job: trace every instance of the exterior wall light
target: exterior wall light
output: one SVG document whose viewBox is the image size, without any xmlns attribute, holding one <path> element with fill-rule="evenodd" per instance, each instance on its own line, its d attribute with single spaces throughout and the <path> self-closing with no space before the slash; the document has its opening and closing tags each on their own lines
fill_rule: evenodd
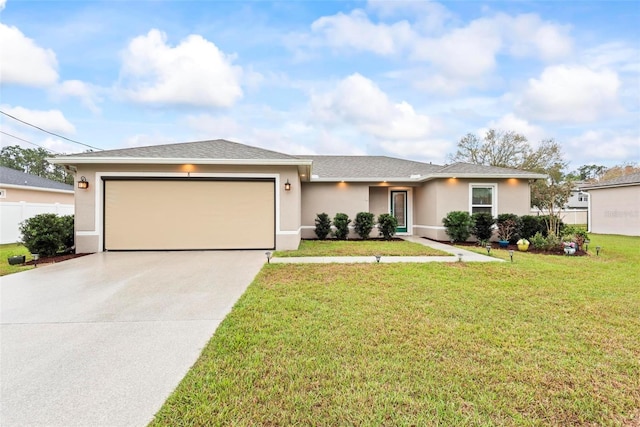
<svg viewBox="0 0 640 427">
<path fill-rule="evenodd" d="M 290 191 L 291 189 L 291 184 L 288 179 L 287 180 L 284 185 L 285 191 Z"/>
<path fill-rule="evenodd" d="M 88 189 L 89 187 L 89 183 L 83 175 L 78 182 L 77 184 L 78 188 L 83 189 Z"/>
</svg>

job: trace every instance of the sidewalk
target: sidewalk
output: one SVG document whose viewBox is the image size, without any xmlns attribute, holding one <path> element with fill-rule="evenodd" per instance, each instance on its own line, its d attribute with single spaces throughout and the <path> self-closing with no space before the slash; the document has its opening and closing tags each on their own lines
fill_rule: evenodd
<svg viewBox="0 0 640 427">
<path fill-rule="evenodd" d="M 502 259 L 496 258 L 455 247 L 449 245 L 415 236 L 398 236 L 407 241 L 420 244 L 452 254 L 449 256 L 382 256 L 379 261 L 381 263 L 415 263 L 438 262 L 459 262 L 459 254 L 462 254 L 462 262 L 504 262 Z M 275 264 L 304 263 L 373 263 L 377 262 L 376 257 L 372 256 L 353 256 L 325 257 L 291 257 L 271 258 L 270 262 Z"/>
</svg>

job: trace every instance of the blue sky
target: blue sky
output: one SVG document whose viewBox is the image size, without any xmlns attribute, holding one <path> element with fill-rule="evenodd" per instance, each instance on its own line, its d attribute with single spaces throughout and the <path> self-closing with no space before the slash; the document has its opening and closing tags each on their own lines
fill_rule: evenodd
<svg viewBox="0 0 640 427">
<path fill-rule="evenodd" d="M 385 155 L 444 164 L 462 136 L 492 128 L 522 132 L 534 146 L 543 139 L 553 138 L 561 144 L 571 168 L 593 163 L 611 166 L 640 160 L 640 3 L 633 1 L 511 2 L 343 1 L 227 2 L 185 1 L 0 1 L 1 111 L 80 142 L 105 149 L 222 138 L 292 154 L 362 154 Z M 0 116 L 2 131 L 57 152 L 79 152 L 85 148 Z M 1 145 L 33 146 L 0 133 Z"/>
</svg>

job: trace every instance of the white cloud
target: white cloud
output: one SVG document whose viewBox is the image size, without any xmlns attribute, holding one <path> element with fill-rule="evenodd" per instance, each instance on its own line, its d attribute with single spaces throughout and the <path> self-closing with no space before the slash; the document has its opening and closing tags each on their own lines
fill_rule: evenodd
<svg viewBox="0 0 640 427">
<path fill-rule="evenodd" d="M 442 32 L 445 24 L 455 16 L 442 4 L 428 0 L 396 0 L 392 1 L 384 0 L 369 0 L 367 4 L 367 10 L 371 10 L 379 16 L 385 18 L 404 16 L 408 16 L 416 20 L 414 26 L 425 34 Z"/>
<path fill-rule="evenodd" d="M 76 130 L 74 126 L 66 119 L 61 111 L 57 110 L 32 110 L 21 107 L 12 107 L 3 105 L 1 110 L 23 121 L 50 131 L 63 134 L 74 134 Z M 5 119 L 14 121 L 8 118 Z"/>
<path fill-rule="evenodd" d="M 328 45 L 335 48 L 353 48 L 359 50 L 372 52 L 381 55 L 388 55 L 398 53 L 410 42 L 414 35 L 408 22 L 402 21 L 389 25 L 381 23 L 378 24 L 371 22 L 364 11 L 357 9 L 346 15 L 342 13 L 320 18 L 313 23 L 311 28 L 314 33 L 321 34 Z"/>
<path fill-rule="evenodd" d="M 581 58 L 583 63 L 589 65 L 592 69 L 614 68 L 620 72 L 625 72 L 640 73 L 640 56 L 637 47 L 630 46 L 621 42 L 609 42 L 591 48 L 584 51 Z"/>
<path fill-rule="evenodd" d="M 130 99 L 140 103 L 186 105 L 210 107 L 229 107 L 242 97 L 243 93 L 240 84 L 242 73 L 241 68 L 232 64 L 234 58 L 219 50 L 215 44 L 198 35 L 190 35 L 174 48 L 166 43 L 166 34 L 153 28 L 148 34 L 137 37 L 130 42 L 123 55 L 123 64 L 121 72 L 126 94 Z"/>
<path fill-rule="evenodd" d="M 548 61 L 564 58 L 570 54 L 573 48 L 573 41 L 568 35 L 570 27 L 543 21 L 537 14 L 523 14 L 513 17 L 503 14 L 499 14 L 493 20 L 495 26 L 499 28 L 511 54 L 517 56 L 533 56 Z"/>
<path fill-rule="evenodd" d="M 618 101 L 618 91 L 621 84 L 616 73 L 610 70 L 595 71 L 583 66 L 556 65 L 545 68 L 539 79 L 530 79 L 526 88 L 520 100 L 516 106 L 517 111 L 524 117 L 548 121 L 585 122 L 596 120 L 604 116 L 621 111 Z"/>
<path fill-rule="evenodd" d="M 223 138 L 221 139 L 237 140 L 242 134 L 243 127 L 231 117 L 227 116 L 216 116 L 209 114 L 196 114 L 185 117 L 182 121 L 188 128 L 196 132 L 198 138 L 213 139 Z"/>
<path fill-rule="evenodd" d="M 534 125 L 512 113 L 509 113 L 496 120 L 491 120 L 486 128 L 479 129 L 477 133 L 481 135 L 485 135 L 488 129 L 493 129 L 505 131 L 513 131 L 525 136 L 530 143 L 534 146 L 539 142 L 547 138 L 546 131 L 539 126 Z"/>
<path fill-rule="evenodd" d="M 375 83 L 359 74 L 354 74 L 339 82 L 335 90 L 321 95 L 312 95 L 311 104 L 314 116 L 320 120 L 328 123 L 335 122 L 354 126 L 366 133 L 377 138 L 393 140 L 406 140 L 425 138 L 433 129 L 432 121 L 428 116 L 417 113 L 411 105 L 405 102 L 393 103 L 388 97 Z"/>
<path fill-rule="evenodd" d="M 67 80 L 52 88 L 52 93 L 56 98 L 73 97 L 79 98 L 82 104 L 92 112 L 97 113 L 101 111 L 96 104 L 101 100 L 97 94 L 98 88 L 79 80 Z"/>
<path fill-rule="evenodd" d="M 423 39 L 418 42 L 413 53 L 413 58 L 417 60 L 429 61 L 448 76 L 452 76 L 456 78 L 464 78 L 475 77 L 489 72 L 494 69 L 496 64 L 495 57 L 502 46 L 502 41 L 500 34 L 493 21 L 488 19 L 479 19 L 472 22 L 469 26 L 455 29 L 439 38 L 435 39 Z"/>
<path fill-rule="evenodd" d="M 640 162 L 640 136 L 637 131 L 619 130 L 607 129 L 605 130 L 588 130 L 577 136 L 568 140 L 566 150 L 574 167 L 586 164 L 603 164 L 607 166 L 611 166 L 627 162 Z"/>
<path fill-rule="evenodd" d="M 56 54 L 51 50 L 43 48 L 37 45 L 35 41 L 27 37 L 16 27 L 0 24 L 0 64 L 0 82 L 5 83 L 39 87 L 53 85 L 58 78 Z"/>
<path fill-rule="evenodd" d="M 6 4 L 6 0 L 0 0 L 0 11 L 4 10 Z"/>
</svg>

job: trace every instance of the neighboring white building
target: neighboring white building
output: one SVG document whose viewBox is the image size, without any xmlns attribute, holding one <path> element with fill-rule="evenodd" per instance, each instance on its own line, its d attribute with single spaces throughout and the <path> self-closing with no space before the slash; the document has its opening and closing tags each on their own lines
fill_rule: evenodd
<svg viewBox="0 0 640 427">
<path fill-rule="evenodd" d="M 0 244 L 20 242 L 21 238 L 19 227 L 21 222 L 36 215 L 44 213 L 55 213 L 59 215 L 74 215 L 74 190 L 73 186 L 40 177 L 9 168 L 0 166 Z"/>
<path fill-rule="evenodd" d="M 581 186 L 581 190 L 588 192 L 590 196 L 589 205 L 589 214 L 588 228 L 589 232 L 605 234 L 615 234 L 635 236 L 640 236 L 640 172 L 593 184 L 586 184 Z"/>
</svg>

